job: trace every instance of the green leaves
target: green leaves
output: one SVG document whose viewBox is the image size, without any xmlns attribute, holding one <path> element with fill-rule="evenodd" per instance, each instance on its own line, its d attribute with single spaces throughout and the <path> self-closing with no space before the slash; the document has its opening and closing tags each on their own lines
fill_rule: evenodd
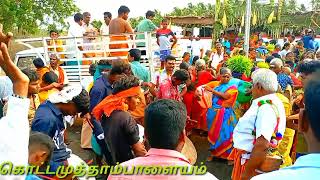
<svg viewBox="0 0 320 180">
<path fill-rule="evenodd" d="M 169 12 L 168 16 L 205 16 L 203 17 L 209 16 L 213 17 L 214 15 L 214 6 L 211 4 L 207 4 L 200 2 L 202 3 L 195 4 L 189 3 L 187 7 L 182 8 L 176 7 L 174 7 L 174 9 L 170 14 Z"/>
<path fill-rule="evenodd" d="M 103 23 L 102 21 L 98 20 L 93 20 L 91 23 L 94 28 L 99 29 L 100 29 Z"/>
<path fill-rule="evenodd" d="M 253 68 L 253 63 L 250 58 L 248 58 L 244 56 L 238 55 L 239 56 L 234 56 L 228 59 L 226 63 L 227 63 L 227 67 L 230 68 L 233 72 L 244 73 L 248 76 L 250 76 L 252 68 Z"/>
<path fill-rule="evenodd" d="M 156 26 L 160 27 L 160 24 L 162 20 L 164 17 L 162 16 L 160 11 L 156 9 L 153 11 L 155 12 L 155 16 L 153 20 L 153 22 Z M 132 27 L 132 28 L 136 28 L 136 27 L 139 23 L 141 21 L 146 17 L 140 16 L 139 17 L 131 18 L 129 20 Z"/>
<path fill-rule="evenodd" d="M 50 24 L 65 26 L 65 19 L 80 9 L 74 4 L 73 0 L 1 0 L 0 13 L 0 21 L 4 26 L 4 31 L 12 31 L 17 30 L 23 33 L 29 33 L 33 34 L 38 31 L 40 26 L 43 25 L 47 26 Z"/>
</svg>

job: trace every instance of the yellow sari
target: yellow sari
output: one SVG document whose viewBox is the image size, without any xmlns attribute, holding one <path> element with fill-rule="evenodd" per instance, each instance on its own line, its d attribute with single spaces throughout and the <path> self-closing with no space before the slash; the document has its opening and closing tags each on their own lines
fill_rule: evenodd
<svg viewBox="0 0 320 180">
<path fill-rule="evenodd" d="M 283 158 L 284 162 L 281 166 L 281 168 L 286 167 L 292 165 L 292 160 L 290 156 L 290 152 L 293 144 L 295 132 L 295 130 L 288 128 L 286 128 L 284 134 L 283 138 L 278 147 L 278 150 L 281 155 Z M 292 115 L 291 114 L 291 105 L 288 99 L 283 95 L 279 93 L 277 93 L 278 98 L 281 100 L 285 108 L 285 110 L 286 116 Z"/>
</svg>

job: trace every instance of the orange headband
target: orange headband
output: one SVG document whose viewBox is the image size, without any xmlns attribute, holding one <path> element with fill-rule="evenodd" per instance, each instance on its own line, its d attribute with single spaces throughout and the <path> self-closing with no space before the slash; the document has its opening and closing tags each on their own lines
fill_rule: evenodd
<svg viewBox="0 0 320 180">
<path fill-rule="evenodd" d="M 138 87 L 134 87 L 127 90 L 122 91 L 116 94 L 113 94 L 108 96 L 102 101 L 93 109 L 92 113 L 97 120 L 101 120 L 102 115 L 105 114 L 108 118 L 114 110 L 119 110 L 126 111 L 128 110 L 128 106 L 125 102 L 125 99 L 129 97 L 137 96 L 141 93 L 141 89 L 140 86 L 136 86 Z"/>
</svg>

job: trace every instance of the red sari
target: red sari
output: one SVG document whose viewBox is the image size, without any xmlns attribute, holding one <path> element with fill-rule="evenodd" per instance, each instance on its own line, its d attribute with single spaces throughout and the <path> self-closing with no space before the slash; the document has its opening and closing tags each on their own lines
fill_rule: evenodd
<svg viewBox="0 0 320 180">
<path fill-rule="evenodd" d="M 202 108 L 198 102 L 194 95 L 195 94 L 195 90 L 191 90 L 193 91 L 189 91 L 184 95 L 184 99 L 183 102 L 185 103 L 187 110 L 188 116 L 193 120 L 198 121 L 197 128 L 200 129 L 207 131 L 206 117 L 207 109 Z M 203 85 L 208 83 L 214 80 L 214 79 L 213 75 L 209 72 L 204 70 L 205 71 L 202 71 L 198 72 L 197 79 L 197 83 L 196 81 L 195 88 L 196 88 Z"/>
</svg>

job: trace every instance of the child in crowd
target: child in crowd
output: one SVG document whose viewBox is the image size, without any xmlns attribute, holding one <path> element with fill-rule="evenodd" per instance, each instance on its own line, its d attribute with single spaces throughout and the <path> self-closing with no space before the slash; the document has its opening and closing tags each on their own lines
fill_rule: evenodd
<svg viewBox="0 0 320 180">
<path fill-rule="evenodd" d="M 44 86 L 48 87 L 48 89 L 46 90 L 40 90 L 39 95 L 40 102 L 42 103 L 46 100 L 48 99 L 49 95 L 55 92 L 56 92 L 60 91 L 59 86 L 60 88 L 60 84 L 58 84 L 58 77 L 54 72 L 50 71 L 43 75 L 42 79 Z"/>
<path fill-rule="evenodd" d="M 41 58 L 37 58 L 33 60 L 33 63 L 36 68 L 36 70 L 38 74 L 40 81 L 41 81 L 43 76 L 45 73 L 50 71 L 49 67 L 45 66 L 45 65 L 42 59 Z M 42 82 L 40 82 L 40 86 L 41 88 L 45 87 Z"/>
<path fill-rule="evenodd" d="M 57 39 L 59 38 L 59 32 L 56 30 L 51 30 L 50 33 L 50 37 L 51 39 L 47 41 L 48 46 L 52 46 L 54 47 L 49 47 L 48 50 L 49 52 L 53 52 L 57 53 L 65 51 L 64 50 L 62 46 L 63 46 L 63 41 L 61 39 Z M 64 59 L 65 57 L 65 55 L 63 54 L 59 54 L 60 58 Z"/>
</svg>

